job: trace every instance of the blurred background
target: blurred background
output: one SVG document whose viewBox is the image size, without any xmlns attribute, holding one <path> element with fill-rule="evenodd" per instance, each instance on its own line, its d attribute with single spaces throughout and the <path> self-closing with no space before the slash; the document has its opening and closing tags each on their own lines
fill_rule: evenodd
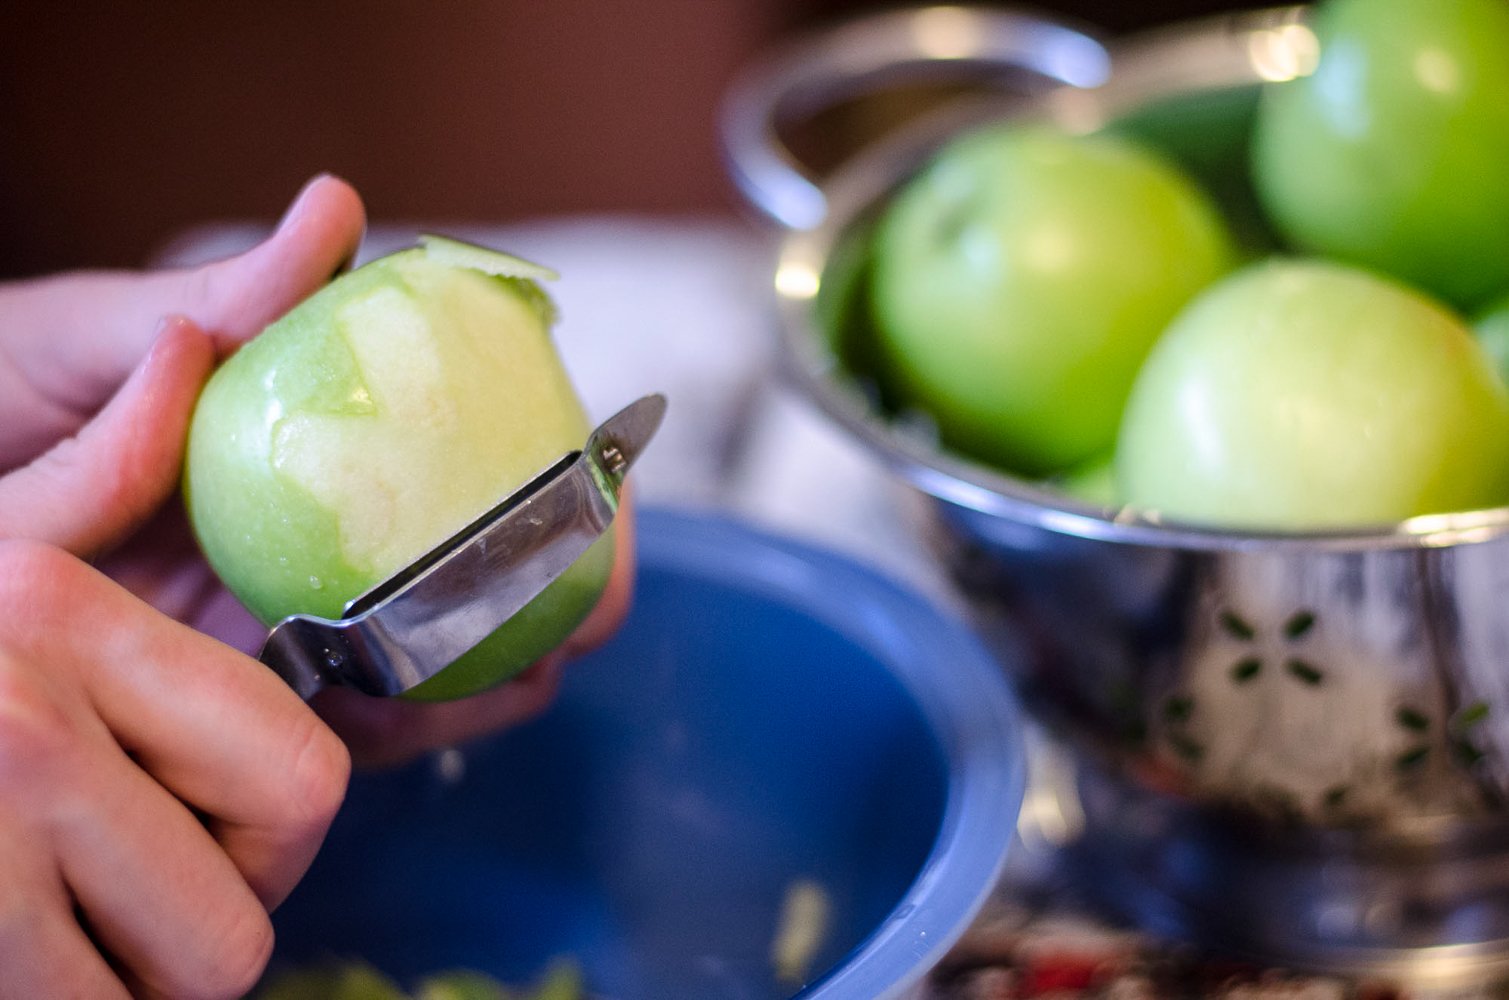
<svg viewBox="0 0 1509 1000">
<path fill-rule="evenodd" d="M 724 175 L 715 137 L 719 101 L 736 71 L 786 36 L 891 5 L 854 0 L 290 0 L 56 4 L 10 0 L 0 14 L 0 279 L 84 266 L 139 266 L 185 227 L 218 219 L 274 219 L 306 179 L 321 170 L 343 174 L 362 191 L 372 217 L 386 220 L 511 222 L 549 215 L 625 212 L 665 215 L 738 213 L 742 208 Z M 1032 6 L 1115 34 L 1244 5 L 1218 0 L 1054 0 Z"/>
</svg>

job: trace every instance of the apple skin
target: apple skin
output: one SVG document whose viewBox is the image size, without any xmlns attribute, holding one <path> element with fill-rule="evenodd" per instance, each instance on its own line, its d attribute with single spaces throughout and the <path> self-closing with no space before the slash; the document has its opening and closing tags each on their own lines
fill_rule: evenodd
<svg viewBox="0 0 1509 1000">
<path fill-rule="evenodd" d="M 196 406 L 188 440 L 184 489 L 190 520 L 208 561 L 228 588 L 266 625 L 297 613 L 339 618 L 345 605 L 448 538 L 564 454 L 582 446 L 591 426 L 550 339 L 551 307 L 536 283 L 437 262 L 423 249 L 411 249 L 369 263 L 323 288 L 238 350 L 209 380 Z M 422 701 L 464 697 L 506 680 L 559 644 L 591 610 L 606 585 L 613 558 L 611 531 L 521 612 L 455 663 L 406 694 Z"/>
<path fill-rule="evenodd" d="M 1109 135 L 1074 136 L 1044 125 L 1005 124 L 970 133 L 954 141 L 900 191 L 878 226 L 873 255 L 872 304 L 885 373 L 900 400 L 933 416 L 946 446 L 1032 479 L 1071 469 L 1110 449 L 1127 392 L 1143 357 L 1165 325 L 1189 298 L 1232 266 L 1237 254 L 1224 222 L 1209 198 L 1172 165 L 1139 144 Z"/>
<path fill-rule="evenodd" d="M 1274 259 L 1249 266 L 1218 282 L 1183 311 L 1151 353 L 1132 391 L 1115 457 L 1121 500 L 1163 520 L 1214 527 L 1279 531 L 1369 527 L 1394 523 L 1410 516 L 1484 508 L 1509 502 L 1509 393 L 1464 322 L 1447 307 L 1398 282 L 1345 265 L 1316 260 Z"/>
<path fill-rule="evenodd" d="M 1321 49 L 1315 73 L 1265 89 L 1253 129 L 1253 176 L 1263 204 L 1274 223 L 1296 249 L 1382 270 L 1431 292 L 1462 309 L 1472 310 L 1509 287 L 1509 38 L 1509 5 L 1503 0 L 1328 0 L 1316 7 L 1313 28 Z"/>
<path fill-rule="evenodd" d="M 1059 476 L 1046 481 L 1045 485 L 1078 503 L 1094 507 L 1111 508 L 1119 505 L 1119 496 L 1115 468 L 1115 454 L 1108 453 L 1097 457 Z"/>
<path fill-rule="evenodd" d="M 1509 295 L 1491 303 L 1472 320 L 1473 332 L 1494 364 L 1502 379 L 1509 384 Z"/>
</svg>

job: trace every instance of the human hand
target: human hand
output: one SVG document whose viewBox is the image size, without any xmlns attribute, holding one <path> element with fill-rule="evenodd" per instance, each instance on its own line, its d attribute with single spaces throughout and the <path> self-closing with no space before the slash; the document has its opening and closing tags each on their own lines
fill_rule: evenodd
<svg viewBox="0 0 1509 1000">
<path fill-rule="evenodd" d="M 567 660 L 608 640 L 626 615 L 631 597 L 634 566 L 634 538 L 631 496 L 627 490 L 615 521 L 615 560 L 607 587 L 595 608 L 563 645 L 513 679 L 493 689 L 457 701 L 420 704 L 393 698 L 372 698 L 344 689 L 325 689 L 312 700 L 318 711 L 344 736 L 362 765 L 377 766 L 399 763 L 425 750 L 452 745 L 504 726 L 520 723 L 542 712 L 554 699 Z"/>
<path fill-rule="evenodd" d="M 0 285 L 0 473 L 26 463 L 77 432 L 115 393 L 144 357 L 164 316 L 180 314 L 211 335 L 217 354 L 222 358 L 347 266 L 355 254 L 365 226 L 364 209 L 355 191 L 338 178 L 321 176 L 308 183 L 268 240 L 238 256 L 194 268 L 148 272 L 82 271 Z"/>
<path fill-rule="evenodd" d="M 274 237 L 244 256 L 196 270 L 144 276 L 80 275 L 0 289 L 0 585 L 0 908 L 0 996 L 238 996 L 252 985 L 272 947 L 268 913 L 303 874 L 342 798 L 350 763 L 347 747 L 285 684 L 259 663 L 193 625 L 214 626 L 222 639 L 259 640 L 263 631 L 220 588 L 200 558 L 174 501 L 187 425 L 196 393 L 217 360 L 327 278 L 349 254 L 362 228 L 361 204 L 343 183 L 327 179 L 310 186 Z M 454 742 L 537 711 L 548 701 L 561 665 L 557 654 L 521 679 L 464 703 L 430 706 L 336 694 L 324 708 L 364 757 L 384 761 Z M 630 558 L 623 542 L 609 593 L 564 652 L 603 638 L 626 608 Z M 155 340 L 139 332 L 138 322 L 159 327 Z"/>
<path fill-rule="evenodd" d="M 152 609 L 80 558 L 131 532 L 176 485 L 179 450 L 195 395 L 216 360 L 211 338 L 184 319 L 168 321 L 142 364 L 100 414 L 62 447 L 0 479 L 0 803 L 0 997 L 239 996 L 254 985 L 271 949 L 269 913 L 307 868 L 343 796 L 350 762 L 344 745 L 292 691 L 256 661 Z"/>
<path fill-rule="evenodd" d="M 52 442 L 74 432 L 109 395 L 146 348 L 148 332 L 162 315 L 179 312 L 210 333 L 221 358 L 328 280 L 352 259 L 363 232 L 364 214 L 359 198 L 345 182 L 324 176 L 308 185 L 270 239 L 245 254 L 198 268 L 149 274 L 82 273 L 0 288 L 0 433 L 0 470 L 33 457 Z M 342 690 L 322 693 L 315 705 L 346 738 L 359 763 L 390 763 L 527 719 L 551 703 L 564 659 L 604 640 L 627 610 L 632 577 L 632 533 L 626 504 L 617 536 L 618 552 L 613 577 L 596 610 L 563 648 L 509 683 L 464 701 L 436 705 L 366 698 Z M 266 631 L 225 592 L 199 554 L 180 504 L 171 500 L 136 533 L 105 553 L 95 538 L 84 545 L 102 569 L 164 613 L 245 651 L 257 649 Z M 35 517 L 48 514 L 34 503 Z"/>
</svg>

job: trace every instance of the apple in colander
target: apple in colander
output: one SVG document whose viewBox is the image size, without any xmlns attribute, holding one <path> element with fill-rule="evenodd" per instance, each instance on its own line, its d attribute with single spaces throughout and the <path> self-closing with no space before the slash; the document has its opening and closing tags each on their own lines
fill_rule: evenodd
<svg viewBox="0 0 1509 1000">
<path fill-rule="evenodd" d="M 1275 258 L 1250 265 L 1205 290 L 1181 312 L 1154 348 L 1133 384 L 1115 458 L 1120 500 L 1165 520 L 1244 530 L 1313 530 L 1387 525 L 1410 517 L 1492 507 L 1509 502 L 1509 393 L 1488 355 L 1459 314 L 1411 286 L 1360 268 L 1315 258 Z"/>
</svg>

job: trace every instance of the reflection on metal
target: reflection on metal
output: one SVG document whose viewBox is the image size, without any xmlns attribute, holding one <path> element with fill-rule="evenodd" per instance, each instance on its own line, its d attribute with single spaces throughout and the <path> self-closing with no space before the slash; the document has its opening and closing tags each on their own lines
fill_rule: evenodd
<svg viewBox="0 0 1509 1000">
<path fill-rule="evenodd" d="M 787 369 L 815 405 L 919 494 L 927 511 L 919 526 L 1039 719 L 1074 753 L 1082 817 L 1061 793 L 1066 776 L 1039 772 L 1021 830 L 1089 857 L 1087 879 L 1124 903 L 1133 918 L 1166 932 L 1204 938 L 1275 962 L 1446 981 L 1509 965 L 1509 509 L 1437 516 L 1349 532 L 1267 535 L 1190 529 L 1123 510 L 1093 508 L 938 449 L 877 410 L 861 379 L 846 379 L 811 300 L 781 300 Z M 789 231 L 780 260 L 827 263 L 927 156 L 961 129 L 1011 115 L 1104 122 L 1155 102 L 1210 98 L 1201 108 L 1254 107 L 1257 89 L 1313 71 L 1316 53 L 1299 8 L 1283 8 L 1196 22 L 1116 46 L 1112 80 L 1090 91 L 1063 86 L 1025 103 L 962 106 L 885 140 L 846 163 L 818 190 L 826 214 Z"/>
<path fill-rule="evenodd" d="M 1093 88 L 1106 80 L 1111 65 L 1104 45 L 1083 33 L 1033 14 L 982 5 L 947 5 L 895 11 L 860 18 L 792 44 L 744 72 L 730 89 L 721 114 L 722 141 L 731 175 L 750 201 L 788 228 L 809 229 L 823 222 L 830 206 L 808 167 L 783 141 L 779 127 L 794 116 L 809 116 L 865 92 L 878 93 L 898 84 L 945 78 L 976 85 L 980 92 L 1019 97 L 1059 85 Z"/>
<path fill-rule="evenodd" d="M 977 25 L 966 8 L 941 6 L 918 11 L 912 22 L 913 39 L 918 52 L 927 59 L 945 60 L 978 57 L 981 53 L 983 39 L 977 30 Z"/>
<path fill-rule="evenodd" d="M 1248 48 L 1252 68 L 1262 80 L 1269 82 L 1287 82 L 1313 73 L 1318 66 L 1320 53 L 1319 42 L 1311 29 L 1304 24 L 1294 23 L 1252 33 Z"/>
<path fill-rule="evenodd" d="M 786 262 L 779 267 L 775 276 L 775 287 L 778 294 L 786 298 L 809 299 L 817 295 L 820 283 L 818 272 L 806 264 L 795 262 Z"/>
<path fill-rule="evenodd" d="M 595 430 L 580 451 L 566 455 L 453 538 L 348 605 L 336 621 L 309 615 L 293 615 L 272 628 L 259 657 L 306 699 L 329 685 L 347 686 L 371 695 L 395 695 L 434 677 L 525 607 L 605 533 L 616 513 L 626 472 L 657 430 L 665 410 L 665 398 L 653 394 L 630 404 Z"/>
</svg>

